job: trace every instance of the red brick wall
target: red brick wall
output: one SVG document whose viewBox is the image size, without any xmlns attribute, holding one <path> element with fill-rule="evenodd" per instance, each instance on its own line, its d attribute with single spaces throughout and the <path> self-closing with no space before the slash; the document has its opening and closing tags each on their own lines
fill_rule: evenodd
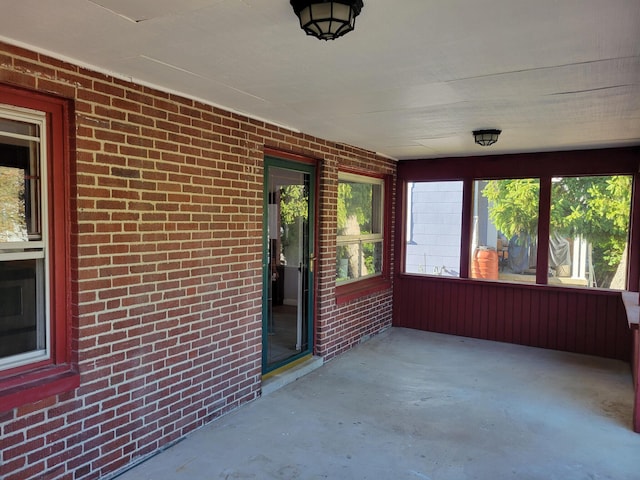
<svg viewBox="0 0 640 480">
<path fill-rule="evenodd" d="M 22 49 L 0 43 L 0 82 L 74 99 L 76 151 L 72 158 L 78 222 L 73 228 L 78 257 L 73 259 L 78 304 L 74 306 L 81 386 L 77 390 L 0 413 L 1 458 L 0 477 L 6 480 L 33 478 L 93 479 L 116 472 L 232 409 L 259 396 L 261 383 L 261 247 L 263 160 L 265 146 L 320 159 L 318 305 L 316 352 L 328 360 L 391 324 L 391 289 L 337 306 L 334 293 L 336 218 L 338 164 L 395 176 L 395 162 L 366 151 L 279 128 L 185 98 L 120 80 Z"/>
<path fill-rule="evenodd" d="M 336 254 L 338 161 L 342 168 L 347 167 L 362 171 L 372 171 L 393 176 L 395 182 L 396 162 L 347 146 L 339 146 L 338 150 L 324 155 L 320 189 L 320 259 L 317 331 L 318 335 L 317 352 L 326 359 L 342 353 L 361 341 L 389 326 L 392 313 L 392 299 L 389 290 L 337 305 L 335 291 L 335 276 Z M 388 251 L 393 261 L 393 235 L 391 235 Z M 388 201 L 395 205 L 395 196 Z"/>
</svg>

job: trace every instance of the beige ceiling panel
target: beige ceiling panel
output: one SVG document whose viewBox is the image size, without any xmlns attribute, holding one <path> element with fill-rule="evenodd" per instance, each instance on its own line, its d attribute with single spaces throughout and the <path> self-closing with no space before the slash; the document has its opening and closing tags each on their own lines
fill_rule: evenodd
<svg viewBox="0 0 640 480">
<path fill-rule="evenodd" d="M 178 15 L 203 8 L 215 4 L 219 3 L 224 0 L 160 0 L 146 1 L 116 0 L 88 0 L 94 3 L 117 15 L 121 16 L 135 22 L 141 22 L 171 15 Z"/>
<path fill-rule="evenodd" d="M 488 153 L 601 145 L 640 143 L 640 0 L 539 0 L 532 2 L 505 0 L 466 0 L 403 0 L 399 2 L 367 0 L 353 32 L 335 42 L 322 42 L 304 35 L 287 0 L 57 0 L 3 0 L 0 18 L 0 40 L 24 46 L 110 74 L 117 75 L 300 130 L 333 141 L 349 143 L 399 158 L 477 154 L 477 148 L 470 140 L 470 131 L 480 127 L 503 128 L 503 137 Z"/>
</svg>

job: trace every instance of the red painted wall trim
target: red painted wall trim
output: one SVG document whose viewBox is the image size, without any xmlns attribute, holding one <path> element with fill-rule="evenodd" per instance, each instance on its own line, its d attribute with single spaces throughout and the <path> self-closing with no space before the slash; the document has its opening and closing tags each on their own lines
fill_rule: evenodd
<svg viewBox="0 0 640 480">
<path fill-rule="evenodd" d="M 17 407 L 38 401 L 45 398 L 72 390 L 78 387 L 80 383 L 80 374 L 70 365 L 59 365 L 34 372 L 14 380 L 13 382 L 5 382 L 16 384 L 11 388 L 6 388 L 3 384 L 0 396 L 0 411 L 7 411 Z"/>
<path fill-rule="evenodd" d="M 632 198 L 633 202 L 631 208 L 630 235 L 628 256 L 629 260 L 628 269 L 628 287 L 630 291 L 640 291 L 640 173 L 635 173 L 633 181 L 633 194 Z"/>
<path fill-rule="evenodd" d="M 547 284 L 549 253 L 550 215 L 551 197 L 551 176 L 545 176 L 540 179 L 538 223 L 537 254 L 536 263 L 536 284 Z"/>
<path fill-rule="evenodd" d="M 640 147 L 565 151 L 467 157 L 457 157 L 423 160 L 406 160 L 398 163 L 398 178 L 411 181 L 448 180 L 458 180 L 462 178 L 490 179 L 495 178 L 526 178 L 530 177 L 570 175 L 610 175 L 624 172 L 628 174 L 637 173 L 640 160 Z"/>
<path fill-rule="evenodd" d="M 396 189 L 395 220 L 396 218 L 395 245 L 395 259 L 404 259 L 406 252 L 406 244 L 407 240 L 406 217 L 402 217 L 404 211 L 406 212 L 407 195 L 408 195 L 406 182 L 397 182 Z M 399 275 L 402 271 L 401 263 L 396 261 L 394 264 L 394 274 Z"/>
<path fill-rule="evenodd" d="M 48 190 L 50 211 L 49 231 L 50 285 L 50 309 L 48 316 L 50 324 L 51 358 L 43 362 L 39 362 L 0 372 L 0 411 L 8 409 L 78 387 L 79 375 L 75 366 L 77 362 L 77 350 L 74 346 L 73 336 L 75 320 L 72 309 L 72 299 L 76 298 L 73 288 L 71 262 L 72 257 L 71 228 L 75 213 L 71 203 L 72 176 L 70 158 L 73 141 L 70 128 L 73 109 L 71 102 L 65 99 L 0 85 L 0 102 L 47 113 L 47 166 L 49 186 Z"/>
<path fill-rule="evenodd" d="M 390 282 L 393 272 L 391 272 L 392 242 L 393 244 L 393 221 L 394 217 L 393 204 L 393 196 L 394 184 L 392 175 L 383 175 L 385 192 L 384 190 L 384 226 L 383 224 L 384 232 L 383 243 L 384 247 L 383 258 L 383 278 L 387 285 L 387 289 L 391 287 Z M 400 228 L 405 224 L 401 222 L 399 222 Z"/>
<path fill-rule="evenodd" d="M 391 282 L 386 278 L 381 276 L 354 282 L 336 287 L 336 304 L 340 305 L 374 293 L 386 290 L 391 288 Z"/>
<path fill-rule="evenodd" d="M 362 169 L 351 167 L 340 167 L 339 173 L 344 173 L 351 174 L 380 179 L 387 179 L 388 175 L 378 172 L 374 172 Z M 385 194 L 386 196 L 386 189 Z"/>
<path fill-rule="evenodd" d="M 461 231 L 462 235 L 461 241 L 460 260 L 460 278 L 469 278 L 472 233 L 473 227 L 473 189 L 474 183 L 472 179 L 465 179 L 463 184 L 462 213 Z M 403 255 L 402 260 L 399 264 L 404 264 L 404 257 Z"/>
<path fill-rule="evenodd" d="M 285 150 L 282 150 L 274 147 L 264 146 L 264 155 L 282 159 L 315 166 L 318 167 L 322 159 L 300 154 Z"/>
<path fill-rule="evenodd" d="M 633 339 L 632 348 L 633 352 L 632 365 L 632 370 L 634 389 L 633 425 L 633 430 L 638 433 L 640 433 L 640 330 L 634 328 L 633 333 Z"/>
</svg>

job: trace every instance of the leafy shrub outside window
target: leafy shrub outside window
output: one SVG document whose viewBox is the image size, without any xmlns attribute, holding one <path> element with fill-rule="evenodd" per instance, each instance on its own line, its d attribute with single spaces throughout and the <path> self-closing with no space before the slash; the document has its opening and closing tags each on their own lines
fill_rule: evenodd
<svg viewBox="0 0 640 480">
<path fill-rule="evenodd" d="M 337 253 L 336 278 L 339 283 L 345 283 L 382 274 L 383 258 L 383 191 L 384 183 L 382 179 L 351 174 L 341 173 L 339 176 L 338 193 L 337 224 Z"/>
<path fill-rule="evenodd" d="M 552 273 L 569 277 L 584 278 L 590 287 L 625 289 L 632 181 L 631 176 L 624 175 L 616 176 L 560 177 L 552 179 L 551 200 L 551 238 L 564 242 L 567 251 L 566 260 L 554 258 L 551 247 L 549 262 L 551 268 L 557 270 Z M 559 261 L 563 262 L 562 266 L 557 265 Z"/>
<path fill-rule="evenodd" d="M 625 289 L 632 180 L 631 175 L 611 176 L 557 177 L 552 179 L 551 193 L 548 284 L 553 284 L 617 289 Z M 497 234 L 495 241 L 490 234 L 487 243 L 490 248 L 495 248 L 499 256 L 499 279 L 520 282 L 534 281 L 536 268 L 539 191 L 539 179 L 507 179 L 475 182 L 476 190 L 488 201 L 484 215 L 482 206 L 474 209 L 474 220 L 487 217 Z M 474 235 L 478 232 L 477 223 L 474 227 Z M 478 242 L 471 248 L 478 248 Z M 481 206 L 483 201 L 476 199 Z"/>
</svg>

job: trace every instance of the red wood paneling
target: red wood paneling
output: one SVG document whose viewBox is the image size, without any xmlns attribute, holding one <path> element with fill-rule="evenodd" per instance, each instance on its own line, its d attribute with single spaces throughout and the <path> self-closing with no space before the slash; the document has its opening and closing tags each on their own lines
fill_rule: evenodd
<svg viewBox="0 0 640 480">
<path fill-rule="evenodd" d="M 634 397 L 633 420 L 633 427 L 634 431 L 640 433 L 640 370 L 639 366 L 640 358 L 640 331 L 636 327 L 632 332 L 633 338 L 633 358 L 632 365 L 634 389 L 635 392 Z"/>
<path fill-rule="evenodd" d="M 405 160 L 398 163 L 398 179 L 412 181 L 459 180 L 463 178 L 520 178 L 548 176 L 595 175 L 610 175 L 623 173 L 632 174 L 637 172 L 640 150 L 638 146 L 620 148 L 512 154 L 504 155 L 492 155 L 477 157 L 456 157 L 421 160 Z"/>
<path fill-rule="evenodd" d="M 423 330 L 593 355 L 631 361 L 631 333 L 628 326 L 620 292 L 510 284 L 438 277 L 401 275 L 394 281 L 394 326 Z"/>
</svg>

